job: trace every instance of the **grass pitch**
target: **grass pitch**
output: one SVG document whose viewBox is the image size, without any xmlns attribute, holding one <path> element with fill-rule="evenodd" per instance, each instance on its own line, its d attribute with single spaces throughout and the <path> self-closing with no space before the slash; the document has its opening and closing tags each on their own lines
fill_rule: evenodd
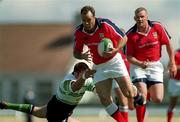
<svg viewBox="0 0 180 122">
<path fill-rule="evenodd" d="M 75 118 L 81 122 L 115 122 L 111 117 L 107 116 L 100 116 L 102 117 L 94 116 L 75 116 L 77 117 L 73 117 Z M 23 117 L 7 116 L 0 116 L 0 122 L 26 122 L 25 119 L 24 115 Z M 167 121 L 165 116 L 148 116 L 147 118 L 146 116 L 145 122 L 165 122 Z M 47 122 L 46 119 L 40 119 L 36 117 L 33 117 L 33 119 L 34 121 L 32 122 Z M 136 122 L 136 117 L 134 116 L 130 116 L 129 118 L 129 122 Z M 180 122 L 180 118 L 179 116 L 175 116 L 173 119 L 173 122 Z"/>
</svg>

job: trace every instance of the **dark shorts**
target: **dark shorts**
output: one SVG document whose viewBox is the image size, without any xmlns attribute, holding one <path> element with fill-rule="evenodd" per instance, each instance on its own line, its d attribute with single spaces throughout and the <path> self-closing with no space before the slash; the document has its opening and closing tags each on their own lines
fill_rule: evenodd
<svg viewBox="0 0 180 122">
<path fill-rule="evenodd" d="M 55 95 L 54 95 L 50 101 L 48 102 L 47 107 L 47 112 L 46 114 L 48 122 L 61 122 L 70 116 L 76 106 L 77 105 L 70 105 L 62 102 L 57 99 Z"/>
<path fill-rule="evenodd" d="M 152 81 L 147 80 L 149 79 L 143 78 L 138 78 L 140 79 L 136 79 L 132 81 L 133 83 L 134 84 L 138 82 L 142 82 L 146 84 L 148 89 L 150 89 L 148 88 L 155 84 L 164 83 L 160 81 L 154 81 L 156 82 Z"/>
</svg>

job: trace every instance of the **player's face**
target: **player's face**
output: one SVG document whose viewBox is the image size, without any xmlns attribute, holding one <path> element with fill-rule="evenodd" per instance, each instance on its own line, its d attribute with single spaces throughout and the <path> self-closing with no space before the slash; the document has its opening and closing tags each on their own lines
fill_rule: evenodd
<svg viewBox="0 0 180 122">
<path fill-rule="evenodd" d="M 147 12 L 143 10 L 144 11 L 140 11 L 140 12 L 136 14 L 134 18 L 137 24 L 137 26 L 143 27 L 146 26 L 148 18 Z"/>
<path fill-rule="evenodd" d="M 95 16 L 93 16 L 93 15 L 90 11 L 86 14 L 82 14 L 81 17 L 84 28 L 85 31 L 90 32 L 94 30 L 95 26 Z"/>
<path fill-rule="evenodd" d="M 82 70 L 82 71 L 77 72 L 77 74 L 76 78 L 79 79 L 82 75 L 82 73 L 86 72 Z"/>
</svg>

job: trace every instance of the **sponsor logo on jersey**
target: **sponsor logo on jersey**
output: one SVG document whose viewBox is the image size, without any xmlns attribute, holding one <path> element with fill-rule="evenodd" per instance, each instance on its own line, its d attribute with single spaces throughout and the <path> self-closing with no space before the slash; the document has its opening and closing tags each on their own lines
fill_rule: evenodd
<svg viewBox="0 0 180 122">
<path fill-rule="evenodd" d="M 142 45 L 139 45 L 138 48 L 143 48 L 149 46 L 153 46 L 158 44 L 158 41 L 154 41 L 156 42 L 149 42 Z"/>
<path fill-rule="evenodd" d="M 102 38 L 104 38 L 104 33 L 99 33 L 99 37 Z"/>
<path fill-rule="evenodd" d="M 153 36 L 156 40 L 157 38 L 157 32 L 153 32 Z"/>
</svg>

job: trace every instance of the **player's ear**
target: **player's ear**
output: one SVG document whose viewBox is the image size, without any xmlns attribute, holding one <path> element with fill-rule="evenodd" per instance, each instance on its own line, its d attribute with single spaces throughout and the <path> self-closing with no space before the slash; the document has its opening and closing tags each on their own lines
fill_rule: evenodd
<svg viewBox="0 0 180 122">
<path fill-rule="evenodd" d="M 134 19 L 136 22 L 136 17 L 134 15 Z"/>
</svg>

